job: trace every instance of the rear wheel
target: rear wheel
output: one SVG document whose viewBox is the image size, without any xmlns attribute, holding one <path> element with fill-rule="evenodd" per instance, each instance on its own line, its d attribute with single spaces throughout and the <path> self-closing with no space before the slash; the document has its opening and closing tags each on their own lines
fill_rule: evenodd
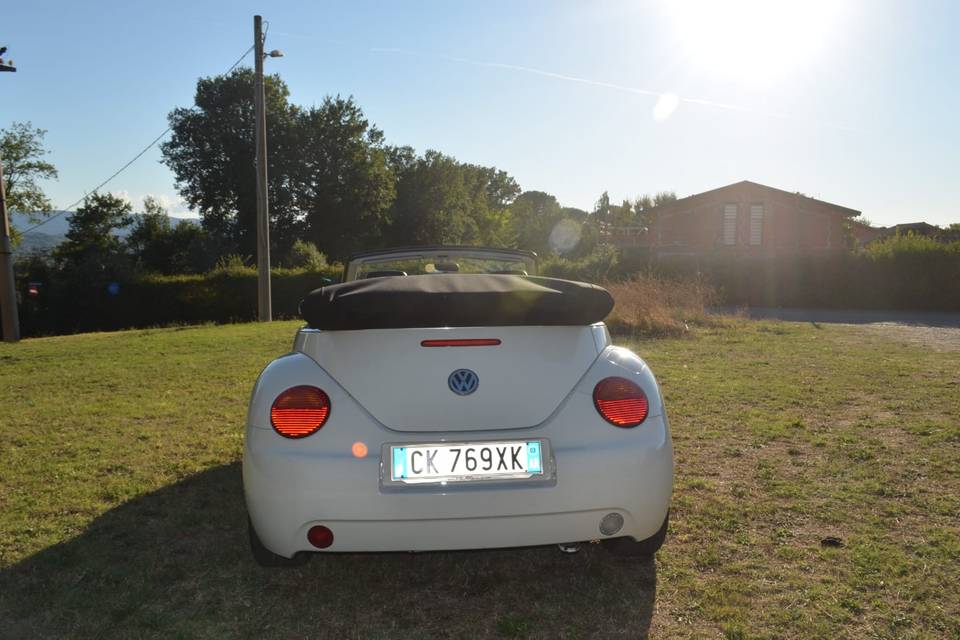
<svg viewBox="0 0 960 640">
<path fill-rule="evenodd" d="M 303 552 L 299 552 L 292 558 L 288 558 L 274 553 L 265 547 L 259 538 L 248 517 L 248 526 L 249 540 L 251 552 L 255 561 L 262 567 L 275 568 L 292 567 L 301 566 L 307 563 L 310 559 L 310 554 Z"/>
<path fill-rule="evenodd" d="M 626 537 L 607 539 L 603 540 L 603 544 L 612 555 L 619 557 L 647 559 L 652 558 L 664 543 L 668 527 L 669 517 L 669 511 L 659 530 L 648 538 L 639 541 Z"/>
</svg>

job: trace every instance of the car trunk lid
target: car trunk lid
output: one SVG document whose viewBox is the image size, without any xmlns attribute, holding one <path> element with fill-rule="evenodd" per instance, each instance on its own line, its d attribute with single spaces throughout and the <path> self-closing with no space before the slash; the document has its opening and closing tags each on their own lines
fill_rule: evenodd
<svg viewBox="0 0 960 640">
<path fill-rule="evenodd" d="M 301 350 L 319 363 L 373 417 L 390 429 L 414 432 L 460 431 L 526 428 L 542 423 L 557 409 L 605 346 L 603 325 L 586 326 L 561 326 L 483 327 L 338 331 L 303 330 L 297 344 Z M 485 341 L 476 346 L 424 346 L 453 340 Z"/>
</svg>

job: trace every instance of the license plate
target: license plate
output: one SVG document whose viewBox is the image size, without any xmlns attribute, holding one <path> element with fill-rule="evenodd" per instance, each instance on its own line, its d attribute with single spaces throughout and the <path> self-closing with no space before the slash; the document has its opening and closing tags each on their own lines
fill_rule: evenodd
<svg viewBox="0 0 960 640">
<path fill-rule="evenodd" d="M 463 482 L 490 479 L 528 478 L 543 474 L 542 453 L 542 442 L 538 441 L 525 441 L 469 443 L 391 446 L 391 480 L 409 483 L 440 482 Z"/>
</svg>

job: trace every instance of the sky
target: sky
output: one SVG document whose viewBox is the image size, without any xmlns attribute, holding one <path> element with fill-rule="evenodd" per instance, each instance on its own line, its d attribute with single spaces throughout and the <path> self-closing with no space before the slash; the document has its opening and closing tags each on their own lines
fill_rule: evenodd
<svg viewBox="0 0 960 640">
<path fill-rule="evenodd" d="M 172 108 L 192 105 L 197 77 L 222 74 L 251 46 L 253 15 L 260 12 L 269 23 L 266 48 L 283 50 L 285 57 L 266 59 L 266 70 L 282 75 L 296 104 L 318 105 L 326 95 L 352 95 L 392 144 L 439 150 L 463 161 L 505 169 L 524 189 L 552 192 L 562 204 L 589 210 L 604 190 L 615 201 L 668 189 L 684 196 L 746 179 L 857 209 L 875 225 L 922 221 L 942 225 L 960 221 L 960 37 L 960 3 L 949 0 L 849 0 L 786 2 L 755 0 L 591 0 L 380 2 L 87 2 L 33 0 L 4 5 L 0 36 L 19 72 L 0 74 L 0 128 L 22 120 L 47 130 L 46 145 L 60 178 L 43 185 L 57 208 L 68 206 L 117 170 L 164 130 Z M 139 203 L 146 194 L 159 197 L 175 215 L 188 213 L 156 146 L 104 188 Z"/>
</svg>

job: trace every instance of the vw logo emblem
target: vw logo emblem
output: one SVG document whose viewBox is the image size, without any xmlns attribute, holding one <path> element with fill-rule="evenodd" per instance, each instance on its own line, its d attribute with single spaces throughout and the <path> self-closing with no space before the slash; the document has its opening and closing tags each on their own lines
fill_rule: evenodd
<svg viewBox="0 0 960 640">
<path fill-rule="evenodd" d="M 459 369 L 452 372 L 448 379 L 448 385 L 451 391 L 458 395 L 465 396 L 474 393 L 478 387 L 479 383 L 479 379 L 477 375 L 474 371 L 467 369 Z"/>
</svg>

